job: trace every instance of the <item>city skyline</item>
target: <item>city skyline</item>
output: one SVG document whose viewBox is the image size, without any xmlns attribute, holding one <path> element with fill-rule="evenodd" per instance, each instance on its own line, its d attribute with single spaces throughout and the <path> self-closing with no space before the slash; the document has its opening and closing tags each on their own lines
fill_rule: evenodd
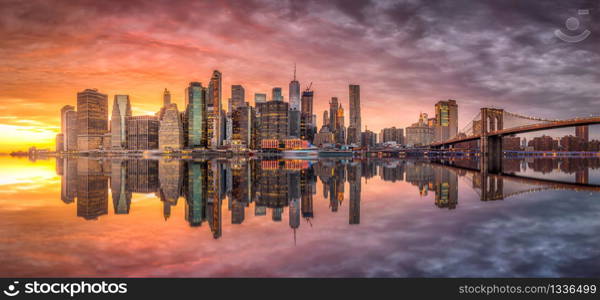
<svg viewBox="0 0 600 300">
<path fill-rule="evenodd" d="M 5 134 L 0 139 L 0 151 L 19 150 L 32 144 L 51 147 L 60 126 L 60 116 L 54 113 L 57 105 L 74 105 L 75 92 L 94 87 L 112 97 L 118 94 L 130 95 L 134 115 L 152 114 L 161 108 L 163 88 L 171 90 L 173 102 L 183 108 L 183 89 L 189 81 L 199 80 L 205 87 L 213 69 L 223 72 L 223 103 L 229 97 L 231 85 L 240 84 L 245 87 L 248 100 L 256 93 L 269 93 L 274 86 L 283 87 L 286 96 L 294 61 L 298 67 L 297 77 L 302 90 L 313 81 L 315 115 L 325 110 L 331 97 L 337 97 L 344 108 L 349 109 L 347 83 L 361 83 L 362 125 L 376 132 L 391 126 L 407 128 L 421 111 L 433 114 L 430 104 L 447 99 L 456 99 L 462 103 L 458 128 L 480 107 L 501 103 L 513 111 L 559 118 L 580 116 L 599 103 L 598 71 L 594 67 L 600 60 L 597 50 L 598 38 L 592 34 L 589 39 L 577 44 L 564 43 L 553 36 L 553 29 L 564 27 L 564 21 L 575 14 L 577 8 L 593 8 L 593 2 L 575 1 L 568 4 L 548 3 L 524 3 L 516 6 L 495 2 L 449 8 L 448 3 L 396 5 L 382 2 L 332 3 L 281 4 L 259 1 L 233 6 L 226 2 L 209 4 L 178 2 L 166 8 L 162 3 L 91 3 L 96 9 L 76 3 L 57 2 L 51 6 L 36 1 L 27 3 L 6 2 L 1 4 L 3 16 L 0 31 L 5 36 L 0 73 L 0 87 L 3 112 L 0 116 L 0 128 Z M 212 10 L 221 17 L 204 23 L 191 22 L 190 5 L 202 10 Z M 257 16 L 261 15 L 286 19 L 287 23 L 275 26 Z M 599 25 L 582 18 L 582 25 L 594 31 Z M 487 24 L 491 13 L 498 13 L 497 25 Z M 50 34 L 40 35 L 48 26 L 54 26 Z M 436 17 L 449 22 L 443 22 L 432 22 Z M 461 23 L 452 22 L 457 17 L 463 19 Z M 592 9 L 590 18 L 598 13 Z M 107 108 L 112 112 L 112 100 Z M 526 27 L 521 19 L 527 19 Z"/>
</svg>

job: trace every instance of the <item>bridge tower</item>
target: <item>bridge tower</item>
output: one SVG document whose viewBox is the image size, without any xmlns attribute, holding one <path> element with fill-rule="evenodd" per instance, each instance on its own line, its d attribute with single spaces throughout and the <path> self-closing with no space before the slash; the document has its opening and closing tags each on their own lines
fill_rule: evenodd
<svg viewBox="0 0 600 300">
<path fill-rule="evenodd" d="M 504 199 L 503 188 L 503 179 L 499 176 L 490 175 L 488 172 L 480 171 L 481 190 L 480 201 L 487 201 L 500 200 Z"/>
<path fill-rule="evenodd" d="M 503 120 L 504 110 L 502 109 L 488 108 L 481 108 L 481 127 L 480 150 L 480 154 L 481 172 L 498 173 L 502 172 L 502 159 L 503 155 L 502 148 L 502 136 L 498 135 L 490 135 L 492 132 L 503 129 Z"/>
</svg>

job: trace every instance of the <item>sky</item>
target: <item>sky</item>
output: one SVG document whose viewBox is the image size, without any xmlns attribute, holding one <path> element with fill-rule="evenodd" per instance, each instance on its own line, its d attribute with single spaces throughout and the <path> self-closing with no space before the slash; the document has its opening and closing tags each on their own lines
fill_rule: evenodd
<svg viewBox="0 0 600 300">
<path fill-rule="evenodd" d="M 434 115 L 434 105 L 438 100 L 456 99 L 459 106 L 459 129 L 468 124 L 481 107 L 494 106 L 521 114 L 551 118 L 571 118 L 600 111 L 600 2 L 596 1 L 365 1 L 277 1 L 259 0 L 237 1 L 24 1 L 0 0 L 0 133 L 0 151 L 24 149 L 31 145 L 52 147 L 55 134 L 59 131 L 61 106 L 76 104 L 76 92 L 93 87 L 109 96 L 109 112 L 114 94 L 130 94 L 135 115 L 152 114 L 160 108 L 163 89 L 168 87 L 181 110 L 183 106 L 183 92 L 189 81 L 199 81 L 206 85 L 213 70 L 218 69 L 223 73 L 224 108 L 230 95 L 231 84 L 242 84 L 246 90 L 246 99 L 252 103 L 254 93 L 269 93 L 273 87 L 282 87 L 286 98 L 295 62 L 302 91 L 310 82 L 315 93 L 315 112 L 319 123 L 331 97 L 339 97 L 349 121 L 348 84 L 361 85 L 362 125 L 377 132 L 384 127 L 406 127 L 417 121 L 420 111 Z M 563 41 L 554 34 L 559 29 L 573 36 L 588 30 L 592 33 L 584 40 L 574 44 Z M 579 20 L 578 29 L 568 30 L 565 22 L 570 16 Z M 588 9 L 588 15 L 580 15 L 578 9 Z"/>
</svg>

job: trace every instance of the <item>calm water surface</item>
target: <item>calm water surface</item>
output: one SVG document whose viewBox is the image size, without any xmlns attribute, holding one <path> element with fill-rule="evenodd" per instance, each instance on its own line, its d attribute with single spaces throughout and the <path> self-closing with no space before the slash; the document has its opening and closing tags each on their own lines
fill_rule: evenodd
<svg viewBox="0 0 600 300">
<path fill-rule="evenodd" d="M 198 161 L 170 159 L 153 160 L 67 159 L 32 160 L 0 157 L 0 276 L 154 276 L 177 277 L 233 276 L 318 277 L 441 277 L 600 276 L 600 158 L 544 158 L 504 159 L 503 175 L 483 174 L 477 170 L 478 161 L 466 159 L 437 161 L 385 159 L 341 160 L 257 160 L 239 159 Z"/>
</svg>

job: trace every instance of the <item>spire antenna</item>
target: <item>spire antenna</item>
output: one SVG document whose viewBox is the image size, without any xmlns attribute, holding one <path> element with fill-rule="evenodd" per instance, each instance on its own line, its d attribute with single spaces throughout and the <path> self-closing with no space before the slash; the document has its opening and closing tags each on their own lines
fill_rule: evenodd
<svg viewBox="0 0 600 300">
<path fill-rule="evenodd" d="M 294 77 L 293 79 L 295 82 L 296 78 L 296 63 L 294 63 Z"/>
</svg>

